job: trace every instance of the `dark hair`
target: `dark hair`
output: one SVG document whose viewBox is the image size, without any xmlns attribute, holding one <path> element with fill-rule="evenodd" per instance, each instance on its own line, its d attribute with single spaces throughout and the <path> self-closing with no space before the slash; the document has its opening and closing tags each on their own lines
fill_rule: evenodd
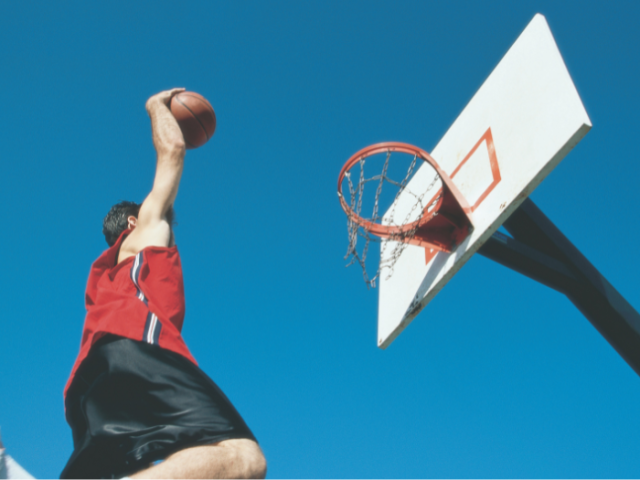
<svg viewBox="0 0 640 480">
<path fill-rule="evenodd" d="M 128 217 L 133 216 L 137 218 L 140 210 L 140 205 L 134 202 L 122 201 L 112 207 L 104 219 L 103 224 L 103 233 L 107 242 L 110 247 L 113 246 L 123 231 L 125 231 L 128 227 Z"/>
<path fill-rule="evenodd" d="M 103 221 L 103 233 L 109 246 L 113 246 L 119 237 L 128 227 L 128 217 L 131 216 L 138 218 L 139 212 L 141 205 L 134 202 L 126 201 L 123 201 L 113 206 Z M 173 206 L 170 206 L 165 214 L 165 218 L 171 227 L 174 225 L 174 213 Z"/>
</svg>

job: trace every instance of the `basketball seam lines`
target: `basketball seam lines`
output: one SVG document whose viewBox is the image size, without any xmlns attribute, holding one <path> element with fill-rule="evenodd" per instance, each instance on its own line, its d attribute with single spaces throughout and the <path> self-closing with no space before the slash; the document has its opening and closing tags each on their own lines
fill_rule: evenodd
<svg viewBox="0 0 640 480">
<path fill-rule="evenodd" d="M 195 100 L 199 102 L 206 107 L 206 109 L 210 111 L 214 116 L 215 118 L 215 113 L 212 106 L 209 103 L 209 102 L 199 96 L 196 96 L 189 93 L 191 92 L 183 92 L 182 97 L 188 97 Z"/>
<path fill-rule="evenodd" d="M 191 113 L 201 127 L 204 132 L 206 137 L 207 137 L 207 142 L 210 138 L 204 126 L 200 120 L 188 106 L 184 103 L 177 97 L 175 97 L 178 102 Z"/>
<path fill-rule="evenodd" d="M 205 99 L 198 95 L 194 95 L 189 92 L 182 92 L 184 93 L 180 96 L 183 97 L 188 97 L 198 102 L 208 111 L 209 111 L 214 119 L 214 124 L 215 122 L 215 112 L 209 102 Z M 205 132 L 206 134 L 206 129 Z"/>
</svg>

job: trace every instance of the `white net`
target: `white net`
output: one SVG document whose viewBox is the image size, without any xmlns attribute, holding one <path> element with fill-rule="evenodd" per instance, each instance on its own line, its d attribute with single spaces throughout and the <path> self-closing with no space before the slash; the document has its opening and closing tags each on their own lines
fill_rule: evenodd
<svg viewBox="0 0 640 480">
<path fill-rule="evenodd" d="M 394 266 L 407 246 L 407 241 L 415 236 L 418 222 L 436 206 L 441 194 L 441 181 L 439 176 L 431 166 L 416 155 L 388 151 L 380 154 L 363 157 L 345 174 L 342 189 L 344 195 L 346 185 L 350 197 L 344 196 L 353 213 L 368 222 L 385 226 L 402 227 L 409 224 L 415 224 L 413 228 L 404 230 L 381 242 L 379 237 L 372 234 L 367 227 L 356 222 L 354 215 L 347 215 L 347 220 L 349 244 L 345 259 L 349 260 L 347 267 L 356 263 L 361 266 L 365 282 L 368 287 L 375 288 L 382 271 L 387 268 L 389 278 L 393 273 Z M 374 261 L 368 260 L 371 241 L 380 245 L 380 259 L 376 267 Z M 365 165 L 369 171 L 381 172 L 370 176 L 365 175 Z M 375 190 L 365 188 L 370 182 L 375 186 Z M 391 177 L 402 178 L 399 182 Z M 370 216 L 362 212 L 371 211 Z"/>
</svg>

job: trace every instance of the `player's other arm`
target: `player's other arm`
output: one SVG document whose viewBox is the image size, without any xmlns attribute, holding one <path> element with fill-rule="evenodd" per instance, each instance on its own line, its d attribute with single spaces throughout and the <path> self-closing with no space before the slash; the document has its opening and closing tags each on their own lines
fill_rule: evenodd
<svg viewBox="0 0 640 480">
<path fill-rule="evenodd" d="M 166 214 L 175 201 L 183 169 L 185 153 L 185 142 L 181 131 L 169 108 L 169 103 L 174 95 L 185 90 L 181 88 L 162 92 L 151 97 L 145 105 L 151 121 L 153 141 L 157 154 L 156 173 L 152 190 L 141 206 L 138 218 L 130 222 L 130 226 L 136 227 L 123 243 L 119 257 L 119 261 L 136 254 L 146 246 L 169 246 L 171 239 L 171 227 L 167 221 Z"/>
</svg>

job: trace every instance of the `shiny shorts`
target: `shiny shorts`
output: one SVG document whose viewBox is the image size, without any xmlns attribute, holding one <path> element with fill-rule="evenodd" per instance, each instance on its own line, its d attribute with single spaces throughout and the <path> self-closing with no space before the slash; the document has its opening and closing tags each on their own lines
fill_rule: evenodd
<svg viewBox="0 0 640 480">
<path fill-rule="evenodd" d="M 239 414 L 216 384 L 194 364 L 180 355 L 153 345 L 115 336 L 107 336 L 95 344 L 75 376 L 66 398 L 66 418 L 73 432 L 74 450 L 60 478 L 119 478 L 143 469 L 177 451 L 192 446 L 214 443 L 233 438 L 256 439 Z"/>
</svg>

